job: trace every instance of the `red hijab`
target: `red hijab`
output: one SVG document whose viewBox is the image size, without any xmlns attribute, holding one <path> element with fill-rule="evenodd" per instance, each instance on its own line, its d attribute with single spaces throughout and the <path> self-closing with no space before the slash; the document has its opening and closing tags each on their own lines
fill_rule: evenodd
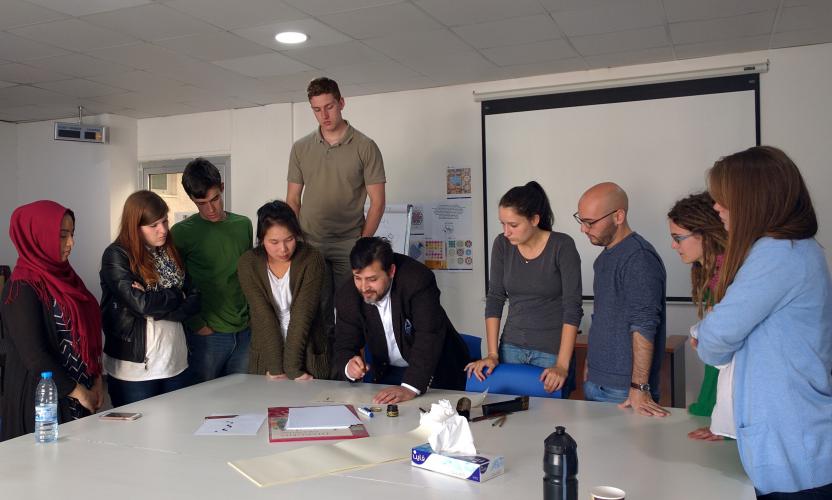
<svg viewBox="0 0 832 500">
<path fill-rule="evenodd" d="M 52 297 L 56 300 L 71 327 L 73 347 L 87 364 L 89 373 L 94 376 L 101 373 L 101 355 L 102 349 L 100 308 L 96 299 L 88 290 L 68 262 L 61 262 L 60 230 L 63 217 L 71 212 L 66 208 L 52 201 L 41 200 L 17 208 L 11 216 L 9 234 L 19 255 L 9 283 L 12 287 L 6 301 L 10 304 L 16 298 L 19 284 L 23 281 L 33 288 L 41 301 L 49 307 L 52 303 Z"/>
</svg>

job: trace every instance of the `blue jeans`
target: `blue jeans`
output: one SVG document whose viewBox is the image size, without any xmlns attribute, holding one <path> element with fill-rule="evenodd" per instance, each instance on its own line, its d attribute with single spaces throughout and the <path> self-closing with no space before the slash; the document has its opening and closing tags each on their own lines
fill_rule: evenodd
<svg viewBox="0 0 832 500">
<path fill-rule="evenodd" d="M 557 355 L 541 351 L 523 348 L 506 342 L 501 342 L 499 349 L 499 358 L 501 363 L 524 364 L 545 368 L 549 368 L 556 364 L 557 360 Z M 575 375 L 575 360 L 574 353 L 568 371 L 567 379 L 561 390 L 562 398 L 568 400 L 569 394 L 576 388 Z"/>
<path fill-rule="evenodd" d="M 592 382 L 587 380 L 583 384 L 585 400 L 590 401 L 617 403 L 623 403 L 629 396 L 629 388 L 614 388 L 607 386 L 601 386 Z M 655 402 L 659 401 L 660 395 L 652 392 L 651 396 Z"/>
<path fill-rule="evenodd" d="M 192 383 L 197 384 L 231 374 L 248 372 L 249 352 L 251 334 L 250 329 L 248 328 L 235 333 L 216 332 L 206 336 L 196 334 L 189 331 L 186 335 L 188 350 L 188 369 L 192 378 Z"/>
<path fill-rule="evenodd" d="M 181 373 L 172 377 L 160 379 L 141 381 L 127 381 L 116 378 L 112 376 L 107 376 L 107 387 L 112 403 L 113 407 L 118 407 L 177 390 L 186 387 L 190 384 L 190 376 L 187 369 Z"/>
</svg>

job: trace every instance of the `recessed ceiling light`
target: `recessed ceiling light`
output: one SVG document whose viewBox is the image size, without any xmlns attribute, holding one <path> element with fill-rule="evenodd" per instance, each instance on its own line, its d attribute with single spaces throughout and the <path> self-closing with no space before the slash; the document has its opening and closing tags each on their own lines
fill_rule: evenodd
<svg viewBox="0 0 832 500">
<path fill-rule="evenodd" d="M 305 33 L 290 31 L 285 31 L 287 32 L 282 32 L 275 35 L 276 41 L 286 44 L 297 44 L 305 42 L 309 38 Z"/>
</svg>

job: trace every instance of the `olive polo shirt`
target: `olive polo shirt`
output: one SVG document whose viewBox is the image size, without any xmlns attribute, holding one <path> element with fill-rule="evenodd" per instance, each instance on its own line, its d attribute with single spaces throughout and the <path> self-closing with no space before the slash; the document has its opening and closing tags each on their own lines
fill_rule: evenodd
<svg viewBox="0 0 832 500">
<path fill-rule="evenodd" d="M 332 145 L 326 142 L 318 129 L 294 143 L 289 157 L 288 182 L 304 185 L 300 214 L 301 227 L 310 239 L 317 242 L 333 242 L 359 238 L 364 222 L 364 204 L 367 196 L 366 185 L 386 182 L 382 155 L 374 141 L 347 123 L 348 127 L 340 142 Z"/>
</svg>

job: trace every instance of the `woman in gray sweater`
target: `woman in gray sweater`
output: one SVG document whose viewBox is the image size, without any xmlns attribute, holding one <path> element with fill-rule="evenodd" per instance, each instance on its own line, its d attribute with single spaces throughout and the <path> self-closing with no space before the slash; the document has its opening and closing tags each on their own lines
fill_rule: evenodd
<svg viewBox="0 0 832 500">
<path fill-rule="evenodd" d="M 533 365 L 545 368 L 540 379 L 547 393 L 562 389 L 565 398 L 574 386 L 574 368 L 572 360 L 575 341 L 582 316 L 580 258 L 572 238 L 566 234 L 552 231 L 554 218 L 546 193 L 537 182 L 531 181 L 525 185 L 512 188 L 499 201 L 499 217 L 504 232 L 494 240 L 485 313 L 486 321 L 487 356 L 466 366 L 467 373 L 483 381 L 500 362 Z M 499 332 L 505 299 L 509 301 L 508 312 L 501 338 Z"/>
<path fill-rule="evenodd" d="M 257 235 L 258 245 L 241 256 L 238 262 L 238 274 L 242 290 L 250 307 L 251 323 L 251 342 L 249 364 L 249 373 L 268 375 L 274 379 L 304 380 L 314 378 L 327 378 L 329 373 L 329 352 L 321 305 L 322 289 L 324 285 L 324 259 L 316 249 L 302 241 L 302 234 L 298 220 L 289 205 L 282 201 L 268 202 L 258 210 Z"/>
</svg>

